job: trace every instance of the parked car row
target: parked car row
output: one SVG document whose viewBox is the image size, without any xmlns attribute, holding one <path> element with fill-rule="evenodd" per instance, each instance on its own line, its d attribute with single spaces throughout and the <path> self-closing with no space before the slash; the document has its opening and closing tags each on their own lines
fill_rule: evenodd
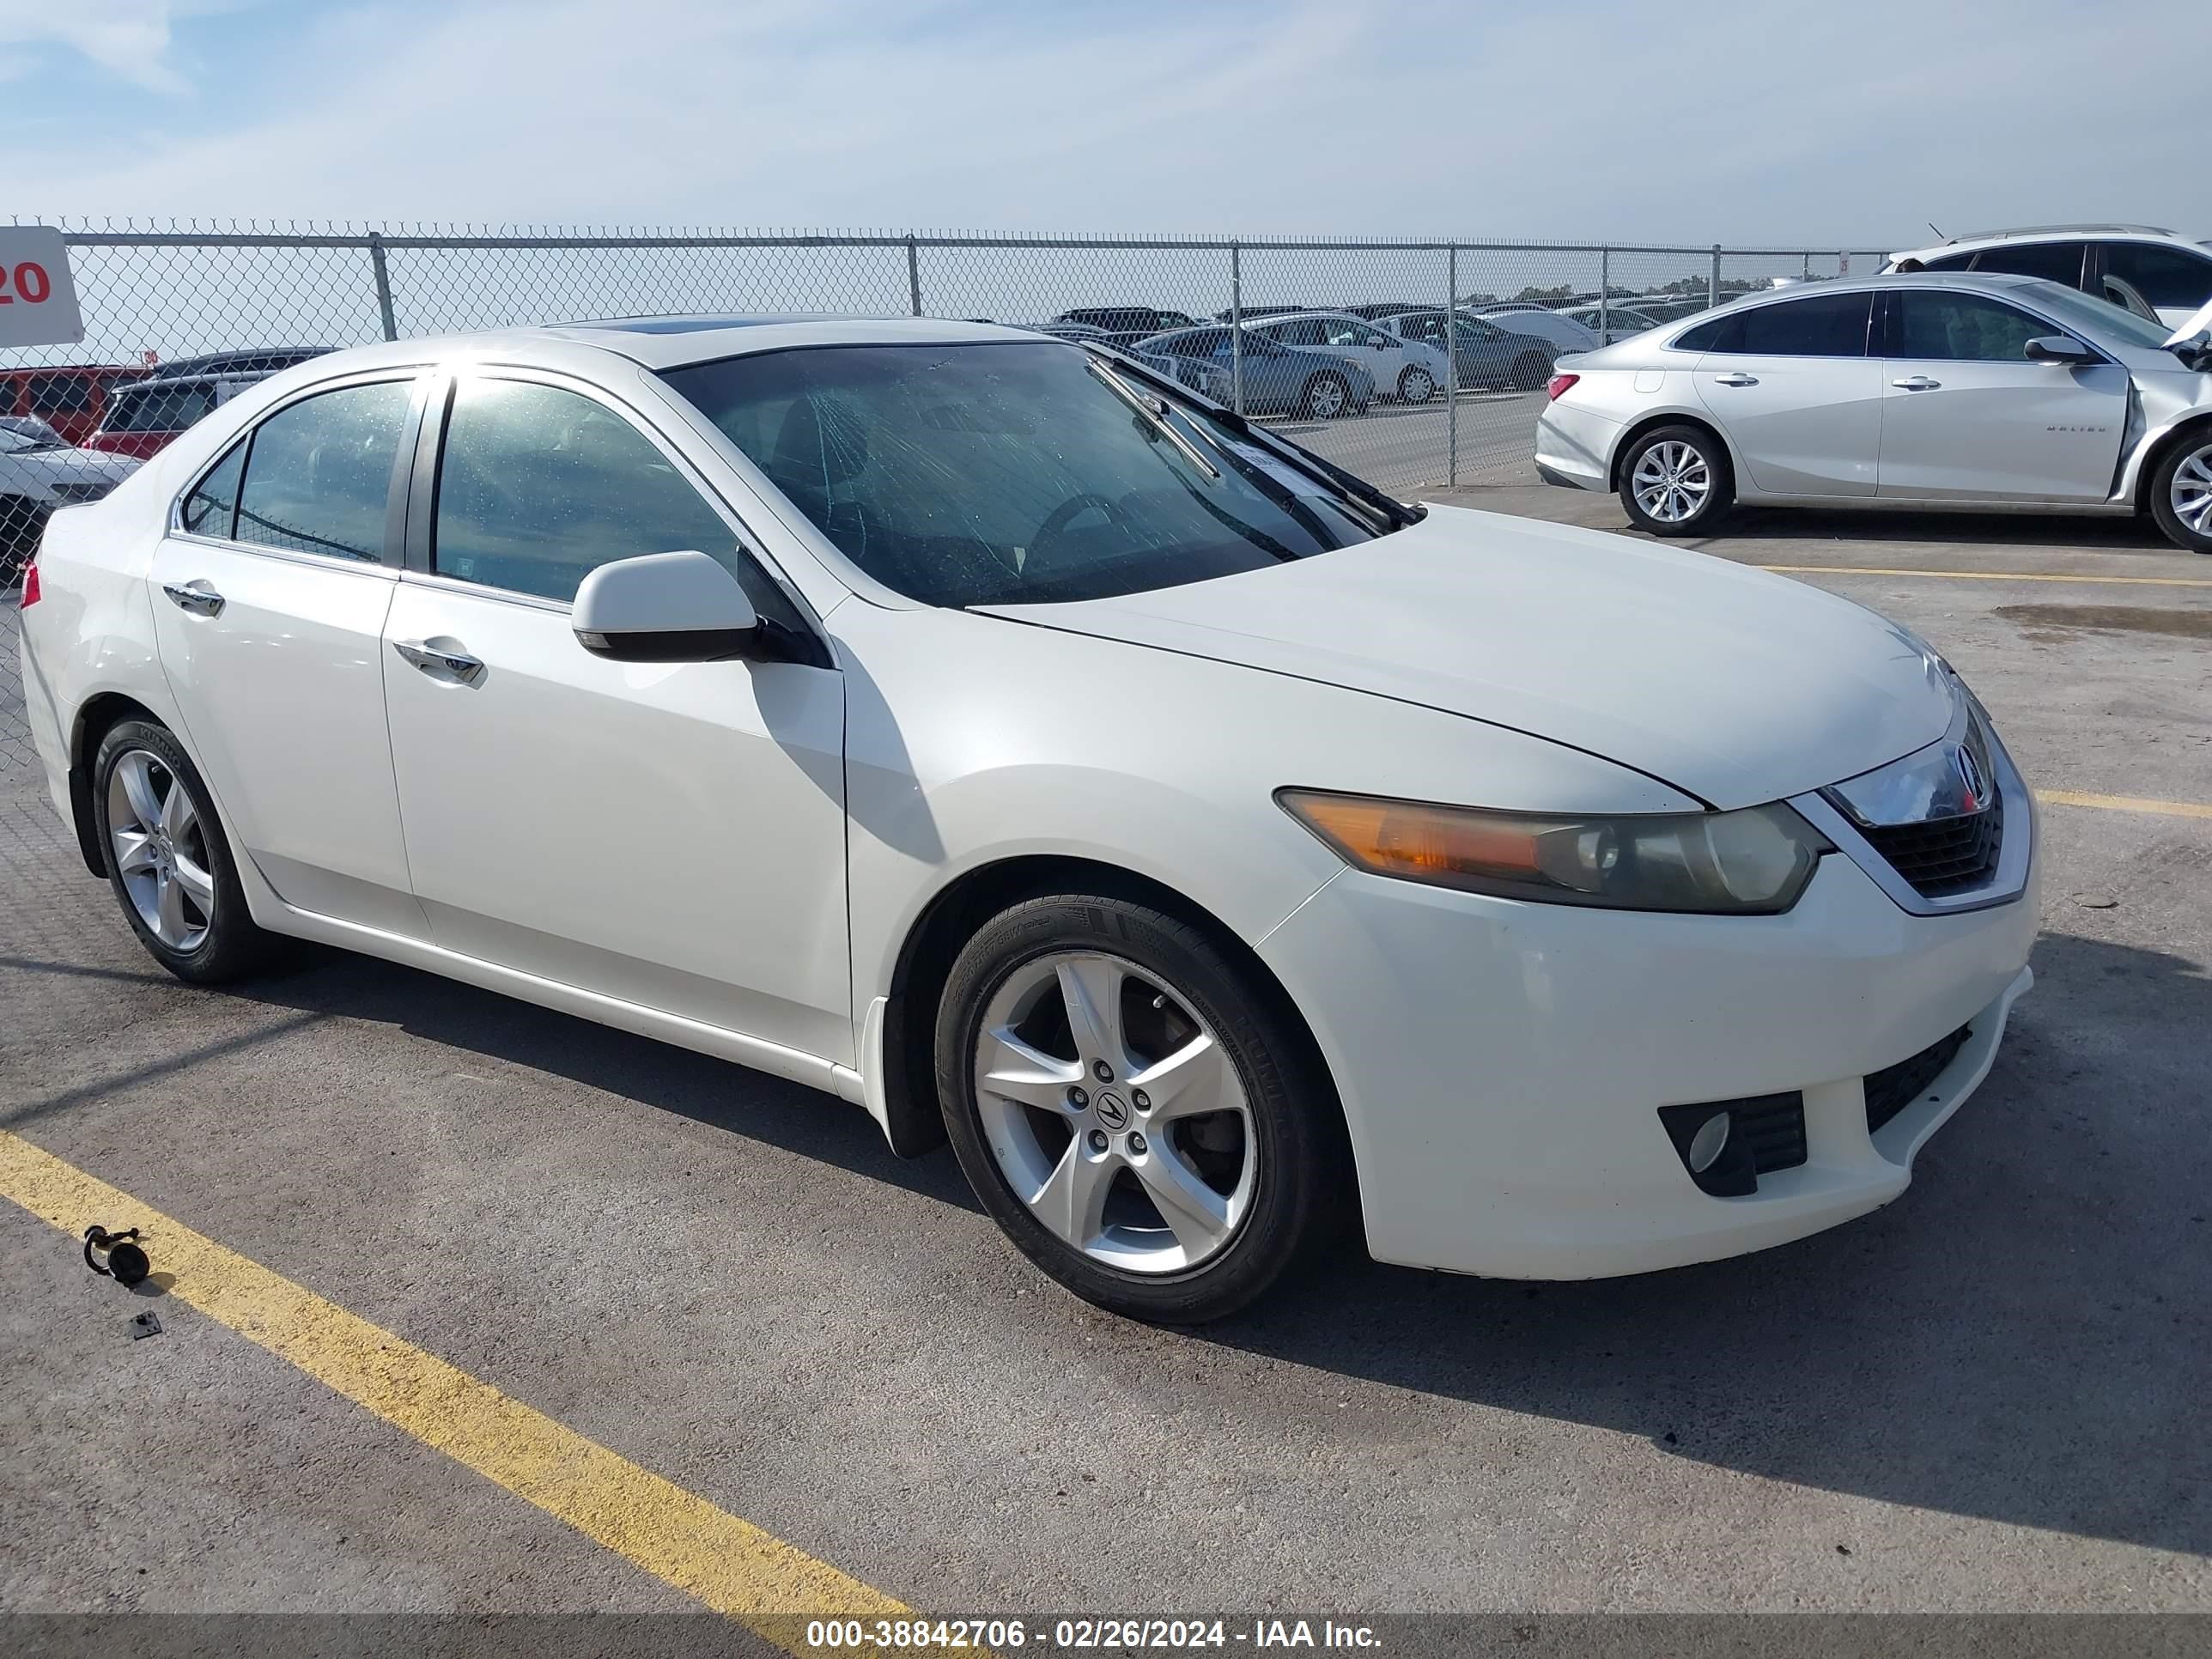
<svg viewBox="0 0 2212 1659">
<path fill-rule="evenodd" d="M 36 416 L 0 416 L 0 592 L 10 588 L 36 547 L 52 512 L 55 507 L 99 500 L 137 467 L 136 459 L 94 453 L 72 445 L 58 428 Z"/>
</svg>

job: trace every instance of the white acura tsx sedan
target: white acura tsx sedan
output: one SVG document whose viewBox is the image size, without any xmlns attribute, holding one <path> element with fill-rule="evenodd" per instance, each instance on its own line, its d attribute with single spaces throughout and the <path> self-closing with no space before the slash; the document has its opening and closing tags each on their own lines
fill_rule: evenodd
<svg viewBox="0 0 2212 1659">
<path fill-rule="evenodd" d="M 1084 1297 L 1139 1317 L 1189 1323 L 1236 1310 L 1355 1216 L 1376 1258 L 1486 1275 L 1566 1279 L 1652 1270 L 1779 1244 L 1875 1209 L 1905 1189 L 1916 1152 L 1988 1073 L 2037 932 L 2036 809 L 1983 708 L 1949 667 L 1906 630 L 1815 588 L 1685 551 L 1444 507 L 1408 507 L 1111 352 L 995 327 L 916 321 L 676 319 L 563 326 L 351 349 L 278 374 L 201 422 L 99 503 L 57 512 L 22 594 L 23 684 L 54 803 L 150 954 L 187 981 L 249 972 L 280 933 L 362 951 L 806 1082 L 866 1108 L 902 1154 L 950 1139 L 981 1202 L 1036 1263 Z"/>
</svg>

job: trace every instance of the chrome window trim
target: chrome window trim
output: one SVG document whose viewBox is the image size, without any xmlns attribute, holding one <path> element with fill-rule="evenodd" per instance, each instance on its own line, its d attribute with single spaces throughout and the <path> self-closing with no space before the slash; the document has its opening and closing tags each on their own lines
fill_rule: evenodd
<svg viewBox="0 0 2212 1659">
<path fill-rule="evenodd" d="M 1930 898 L 1917 891 L 1866 837 L 1830 787 L 1789 798 L 1788 804 L 1851 860 L 1901 910 L 1917 916 L 1938 916 L 1972 912 L 2015 902 L 2024 892 L 2033 860 L 2038 823 L 2031 794 L 1995 730 L 1961 685 L 1956 711 L 1947 732 L 1935 742 L 1870 771 L 1881 771 L 1963 743 L 1970 724 L 1978 718 L 1994 773 L 1996 799 L 2007 812 L 1997 868 L 1988 883 L 1975 890 Z"/>
</svg>

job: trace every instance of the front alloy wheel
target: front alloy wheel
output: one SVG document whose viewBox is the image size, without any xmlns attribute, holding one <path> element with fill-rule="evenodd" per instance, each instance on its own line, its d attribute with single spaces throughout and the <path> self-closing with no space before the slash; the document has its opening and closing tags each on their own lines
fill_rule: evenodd
<svg viewBox="0 0 2212 1659">
<path fill-rule="evenodd" d="M 1056 951 L 1029 960 L 1003 980 L 987 1006 L 974 1053 L 976 1105 L 996 1166 L 1014 1194 L 1068 1249 L 1110 1267 L 1149 1275 L 1200 1267 L 1228 1243 L 1250 1207 L 1255 1173 L 1249 1106 L 1218 1038 L 1185 1004 L 1123 958 L 1091 952 Z"/>
<path fill-rule="evenodd" d="M 1343 414 L 1350 401 L 1348 386 L 1341 377 L 1331 372 L 1323 372 L 1315 375 L 1306 386 L 1302 399 L 1302 413 L 1307 418 L 1324 421 L 1332 420 Z"/>
<path fill-rule="evenodd" d="M 2150 485 L 2154 516 L 2168 539 L 2194 552 L 2212 554 L 2212 434 L 2200 431 L 2186 440 L 2160 465 Z"/>
<path fill-rule="evenodd" d="M 936 1077 L 948 1135 L 977 1198 L 1018 1248 L 1047 1273 L 1094 1304 L 1137 1318 L 1189 1326 L 1231 1314 L 1262 1293 L 1303 1255 L 1333 1236 L 1351 1186 L 1349 1146 L 1332 1085 L 1302 1022 L 1255 962 L 1189 921 L 1124 896 L 1075 893 L 1041 896 L 1012 905 L 979 926 L 952 963 L 938 1006 Z"/>
<path fill-rule="evenodd" d="M 1425 368 L 1416 365 L 1407 367 L 1401 374 L 1398 384 L 1399 399 L 1404 404 L 1421 404 L 1428 401 L 1435 393 L 1436 385 L 1433 376 Z"/>
</svg>

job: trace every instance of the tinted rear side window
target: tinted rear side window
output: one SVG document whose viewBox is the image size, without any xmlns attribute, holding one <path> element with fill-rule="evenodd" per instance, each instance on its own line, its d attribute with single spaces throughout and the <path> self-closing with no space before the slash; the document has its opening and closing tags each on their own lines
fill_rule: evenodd
<svg viewBox="0 0 2212 1659">
<path fill-rule="evenodd" d="M 1708 349 L 1751 355 L 1852 358 L 1866 356 L 1870 294 L 1865 291 L 1816 296 L 1759 307 L 1738 313 L 1723 343 Z"/>
<path fill-rule="evenodd" d="M 2074 288 L 2080 287 L 2085 244 L 2075 242 L 2026 244 L 1985 249 L 1976 257 L 1973 269 L 1978 271 L 2039 277 Z"/>
<path fill-rule="evenodd" d="M 103 428 L 109 432 L 176 432 L 188 428 L 215 408 L 215 392 L 210 386 L 193 385 L 172 386 L 158 386 L 117 397 L 111 404 Z"/>
<path fill-rule="evenodd" d="M 234 446 L 224 459 L 206 473 L 186 497 L 180 511 L 182 526 L 186 532 L 228 539 L 234 536 L 238 488 L 247 447 L 243 441 Z"/>
<path fill-rule="evenodd" d="M 2113 241 L 2104 245 L 2106 271 L 2130 283 L 2154 307 L 2196 309 L 2212 298 L 2212 259 L 2164 245 Z"/>
<path fill-rule="evenodd" d="M 269 417 L 254 432 L 239 501 L 236 539 L 295 551 L 368 561 L 381 559 L 394 463 L 412 392 L 410 382 L 393 381 L 343 388 L 304 399 Z"/>
</svg>

